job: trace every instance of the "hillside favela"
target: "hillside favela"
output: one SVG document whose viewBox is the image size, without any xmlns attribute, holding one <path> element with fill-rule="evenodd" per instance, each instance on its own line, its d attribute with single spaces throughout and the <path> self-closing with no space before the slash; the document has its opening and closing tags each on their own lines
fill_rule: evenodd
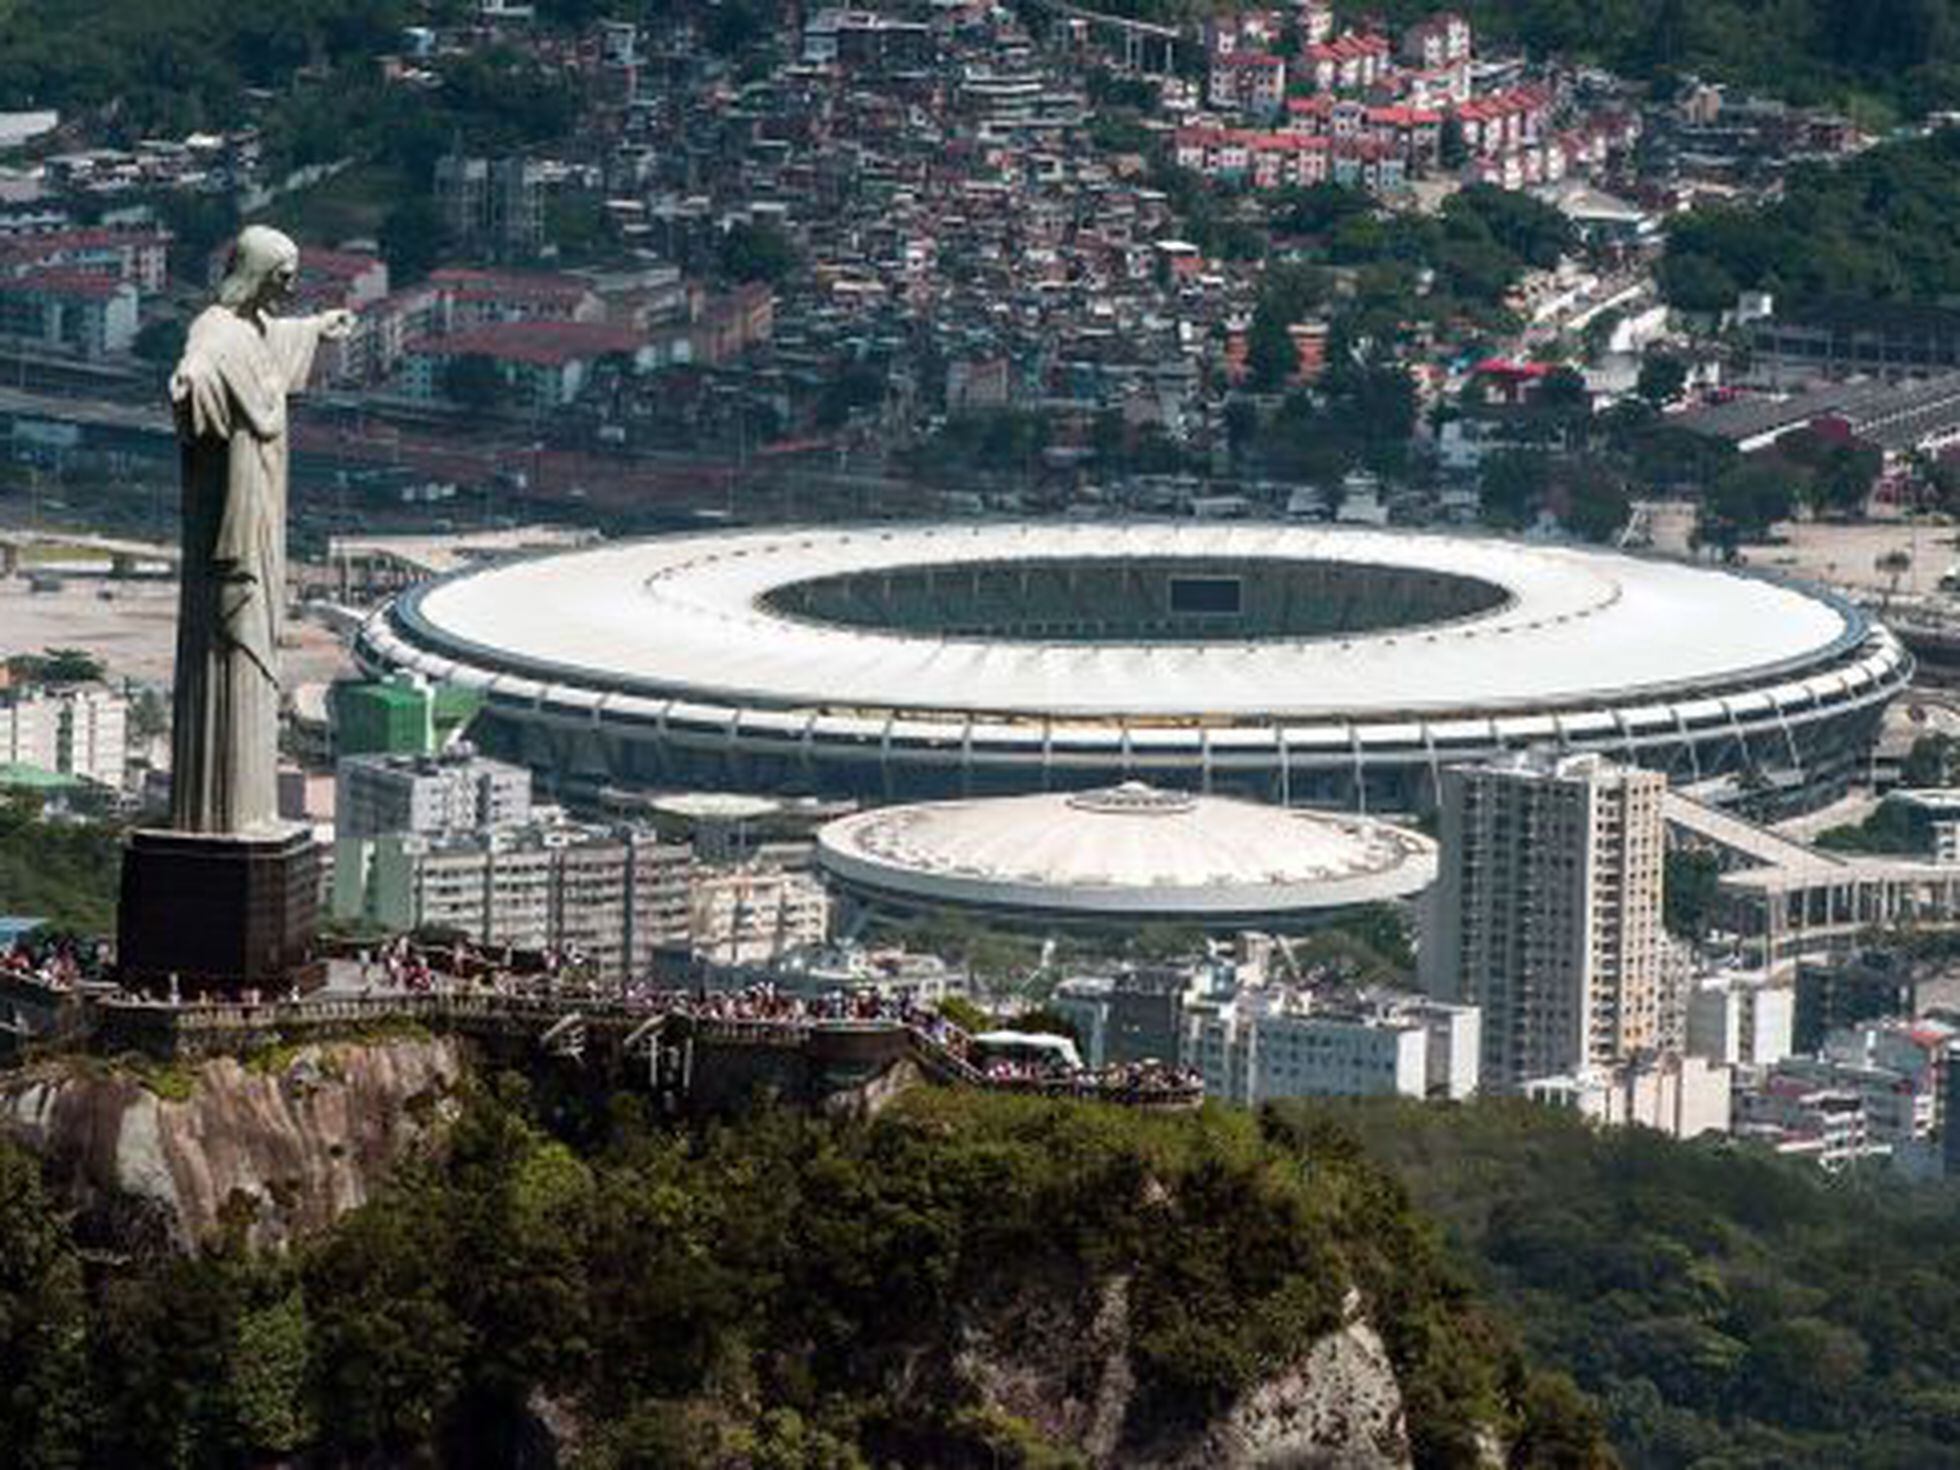
<svg viewBox="0 0 1960 1470">
<path fill-rule="evenodd" d="M 1960 1470 L 1960 0 L 539 0 L 0 0 L 0 1470 Z"/>
</svg>

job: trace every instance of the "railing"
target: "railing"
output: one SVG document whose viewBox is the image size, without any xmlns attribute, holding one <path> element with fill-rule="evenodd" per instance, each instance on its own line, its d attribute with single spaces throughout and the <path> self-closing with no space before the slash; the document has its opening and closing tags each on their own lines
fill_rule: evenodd
<svg viewBox="0 0 1960 1470">
<path fill-rule="evenodd" d="M 152 1024 L 180 1044 L 209 1045 L 226 1037 L 248 1037 L 406 1022 L 465 1030 L 519 1031 L 542 1041 L 569 1022 L 617 1033 L 623 1043 L 664 1031 L 670 1023 L 684 1024 L 692 1039 L 746 1046 L 799 1047 L 816 1035 L 903 1034 L 917 1062 L 943 1082 L 1001 1092 L 1101 1100 L 1140 1106 L 1194 1106 L 1203 1099 L 1203 1084 L 1180 1079 L 1140 1080 L 1116 1069 L 1051 1076 L 989 1074 L 973 1064 L 957 1048 L 912 1020 L 897 1017 L 735 1016 L 696 1013 L 684 1004 L 671 1007 L 579 996 L 550 997 L 491 992 L 435 991 L 419 993 L 320 997 L 259 1001 L 192 1000 L 174 1003 L 130 997 L 103 998 L 94 1002 L 105 1018 Z"/>
</svg>

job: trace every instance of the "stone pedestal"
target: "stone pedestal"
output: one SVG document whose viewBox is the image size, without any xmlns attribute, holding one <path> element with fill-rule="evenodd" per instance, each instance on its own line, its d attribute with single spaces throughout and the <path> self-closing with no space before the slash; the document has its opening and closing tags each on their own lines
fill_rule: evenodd
<svg viewBox="0 0 1960 1470">
<path fill-rule="evenodd" d="M 174 974 L 182 995 L 282 989 L 312 978 L 321 875 L 319 851 L 308 828 L 294 827 L 260 836 L 208 835 L 145 828 L 134 832 L 123 856 L 118 932 L 118 966 L 123 985 L 148 989 L 166 988 Z"/>
</svg>

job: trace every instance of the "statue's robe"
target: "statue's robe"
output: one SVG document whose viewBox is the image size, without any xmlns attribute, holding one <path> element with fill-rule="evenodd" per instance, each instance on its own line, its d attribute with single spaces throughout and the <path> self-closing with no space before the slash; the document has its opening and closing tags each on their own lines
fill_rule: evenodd
<svg viewBox="0 0 1960 1470">
<path fill-rule="evenodd" d="M 183 459 L 183 550 L 175 680 L 171 825 L 180 832 L 258 834 L 277 827 L 276 762 L 280 686 L 277 659 L 284 619 L 288 456 L 287 395 L 305 386 L 321 332 L 322 318 L 280 319 L 213 305 L 194 320 L 170 387 Z"/>
</svg>

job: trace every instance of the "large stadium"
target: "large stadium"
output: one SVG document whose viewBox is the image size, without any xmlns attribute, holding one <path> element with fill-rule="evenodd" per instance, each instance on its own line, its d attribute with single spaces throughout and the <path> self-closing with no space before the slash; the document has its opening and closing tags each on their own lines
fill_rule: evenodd
<svg viewBox="0 0 1960 1470">
<path fill-rule="evenodd" d="M 1442 766 L 1536 744 L 1599 751 L 1659 768 L 1708 795 L 1788 811 L 1821 805 L 1863 770 L 1884 706 L 1910 679 L 1910 660 L 1891 633 L 1850 604 L 1816 588 L 1677 562 L 1512 540 L 1280 524 L 1077 522 L 753 529 L 611 544 L 466 572 L 413 590 L 373 616 L 356 645 L 371 672 L 411 671 L 482 691 L 479 743 L 538 768 L 568 797 L 610 786 L 836 793 L 877 800 L 1099 787 L 1127 778 L 1280 802 L 1379 810 L 1427 809 Z"/>
</svg>

